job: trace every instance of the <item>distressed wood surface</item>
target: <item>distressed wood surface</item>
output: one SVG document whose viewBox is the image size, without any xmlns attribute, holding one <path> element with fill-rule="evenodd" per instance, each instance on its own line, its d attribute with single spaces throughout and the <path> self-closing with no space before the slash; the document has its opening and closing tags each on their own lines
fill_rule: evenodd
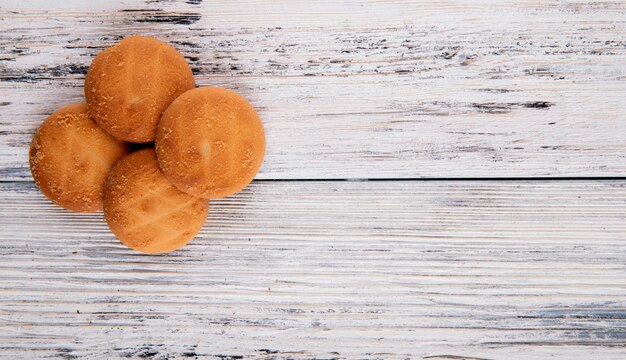
<svg viewBox="0 0 626 360">
<path fill-rule="evenodd" d="M 0 344 L 0 358 L 173 358 L 458 359 L 626 359 L 626 180 L 557 180 L 561 177 L 626 177 L 626 4 L 622 1 L 228 1 L 176 0 L 48 1 L 4 0 L 0 2 Z M 182 250 L 165 256 L 145 256 L 120 247 L 99 214 L 74 214 L 55 207 L 36 190 L 28 169 L 27 149 L 34 130 L 48 114 L 66 103 L 82 100 L 83 77 L 94 55 L 129 34 L 153 35 L 171 43 L 186 56 L 200 85 L 222 85 L 243 93 L 260 112 L 267 132 L 267 157 L 258 180 L 235 197 L 211 202 L 209 218 L 199 237 Z M 454 181 L 450 178 L 551 177 L 551 181 Z M 402 181 L 290 181 L 298 179 L 415 179 Z M 441 178 L 447 181 L 424 181 L 417 178 Z"/>
<path fill-rule="evenodd" d="M 161 359 L 191 356 L 282 358 L 455 358 L 447 355 L 489 359 L 583 358 L 592 359 L 624 359 L 626 342 L 626 181 L 548 182 L 510 181 L 382 181 L 374 182 L 272 182 L 257 182 L 233 198 L 211 202 L 209 218 L 199 237 L 182 250 L 165 256 L 144 256 L 123 248 L 107 229 L 100 215 L 75 215 L 51 205 L 30 182 L 1 182 L 0 207 L 2 262 L 0 266 L 0 356 L 11 358 L 62 356 L 68 358 L 153 357 Z"/>
<path fill-rule="evenodd" d="M 0 90 L 4 93 L 0 108 L 0 177 L 6 180 L 30 179 L 26 160 L 27 148 L 36 126 L 50 113 L 67 102 L 82 100 L 83 77 L 94 55 L 129 34 L 153 35 L 171 43 L 188 58 L 200 85 L 225 85 L 244 94 L 259 110 L 267 130 L 267 156 L 260 179 L 392 178 L 626 176 L 626 65 L 626 4 L 622 1 L 589 2 L 547 1 L 313 1 L 240 1 L 213 2 L 191 1 L 64 1 L 53 6 L 43 1 L 28 2 L 11 0 L 2 2 L 0 28 Z"/>
</svg>

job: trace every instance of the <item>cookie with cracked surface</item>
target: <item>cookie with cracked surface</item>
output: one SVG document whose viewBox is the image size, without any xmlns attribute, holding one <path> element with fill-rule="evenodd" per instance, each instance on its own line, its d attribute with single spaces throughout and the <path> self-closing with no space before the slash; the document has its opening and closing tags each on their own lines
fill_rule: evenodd
<svg viewBox="0 0 626 360">
<path fill-rule="evenodd" d="M 138 251 L 151 254 L 170 252 L 187 244 L 200 230 L 206 218 L 208 210 L 208 200 L 192 196 L 179 190 L 168 181 L 159 168 L 154 150 L 149 148 L 132 153 L 118 162 L 107 178 L 104 189 L 104 215 L 109 228 L 124 245 Z"/>
<path fill-rule="evenodd" d="M 90 114 L 102 128 L 118 139 L 130 142 L 144 143 L 154 141 L 156 126 L 162 114 L 174 99 L 186 91 L 195 87 L 195 82 L 190 68 L 181 54 L 165 42 L 150 37 L 136 36 L 128 36 L 116 45 L 101 52 L 94 59 L 87 73 L 84 90 Z"/>
<path fill-rule="evenodd" d="M 129 152 L 127 144 L 116 139 L 100 128 L 88 114 L 86 105 L 82 103 L 65 106 L 52 114 L 40 125 L 36 132 L 30 147 L 29 158 L 31 172 L 36 183 L 43 193 L 52 201 L 63 208 L 78 212 L 94 212 L 102 209 L 102 194 L 104 182 L 110 170 L 118 160 Z"/>
<path fill-rule="evenodd" d="M 203 87 L 188 91 L 175 100 L 164 113 L 159 123 L 155 142 L 159 165 L 168 179 L 178 188 L 192 195 L 207 198 L 219 198 L 231 195 L 241 190 L 251 182 L 259 170 L 263 161 L 265 146 L 264 130 L 258 114 L 248 101 L 233 91 L 218 87 Z"/>
</svg>

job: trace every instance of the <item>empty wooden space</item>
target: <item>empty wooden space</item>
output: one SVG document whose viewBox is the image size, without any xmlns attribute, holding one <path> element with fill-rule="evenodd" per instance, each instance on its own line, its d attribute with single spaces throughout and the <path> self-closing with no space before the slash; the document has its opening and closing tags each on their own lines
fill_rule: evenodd
<svg viewBox="0 0 626 360">
<path fill-rule="evenodd" d="M 552 182 L 513 181 L 433 182 L 400 181 L 396 182 L 258 182 L 235 197 L 212 202 L 210 218 L 198 239 L 184 249 L 167 256 L 146 256 L 129 251 L 114 239 L 99 214 L 76 215 L 56 209 L 30 182 L 3 183 L 0 207 L 5 237 L 0 287 L 3 327 L 0 350 L 17 355 L 36 347 L 43 354 L 69 354 L 81 357 L 140 355 L 148 351 L 177 356 L 187 352 L 212 356 L 263 355 L 264 349 L 276 351 L 276 356 L 317 357 L 402 357 L 454 354 L 498 359 L 514 349 L 520 357 L 554 354 L 571 356 L 584 351 L 602 357 L 623 354 L 626 276 L 625 221 L 626 181 Z"/>
<path fill-rule="evenodd" d="M 7 0 L 0 3 L 0 358 L 253 358 L 572 359 L 622 359 L 626 357 L 626 34 L 626 4 L 622 1 L 268 1 L 136 0 L 47 2 Z M 108 230 L 100 214 L 74 214 L 52 205 L 35 187 L 28 166 L 28 146 L 36 128 L 48 114 L 65 104 L 82 100 L 83 77 L 94 55 L 129 34 L 153 35 L 172 44 L 188 58 L 199 85 L 222 85 L 244 94 L 259 111 L 267 132 L 267 155 L 258 180 L 235 197 L 211 201 L 208 219 L 198 238 L 182 250 L 163 256 L 140 255 L 123 247 Z"/>
</svg>

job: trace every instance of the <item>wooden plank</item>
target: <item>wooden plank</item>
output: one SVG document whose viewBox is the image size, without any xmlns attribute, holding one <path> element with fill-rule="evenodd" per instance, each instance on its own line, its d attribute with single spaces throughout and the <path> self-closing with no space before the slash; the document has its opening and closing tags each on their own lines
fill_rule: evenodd
<svg viewBox="0 0 626 360">
<path fill-rule="evenodd" d="M 488 359 L 584 358 L 624 359 L 626 340 L 626 181 L 463 181 L 408 181 L 336 182 L 256 182 L 235 197 L 212 202 L 207 223 L 199 237 L 183 250 L 164 256 L 145 256 L 123 248 L 108 231 L 100 214 L 73 214 L 51 205 L 30 182 L 0 182 L 0 232 L 2 255 L 0 266 L 0 356 L 9 358 L 61 356 L 95 358 L 132 357 L 178 358 L 187 356 L 273 358 L 414 358 L 453 359 L 452 355 Z"/>
<path fill-rule="evenodd" d="M 170 42 L 188 57 L 200 85 L 223 85 L 243 93 L 259 110 L 267 129 L 267 157 L 259 179 L 361 178 L 626 176 L 626 66 L 626 4 L 622 1 L 591 2 L 535 1 L 405 1 L 363 2 L 359 1 L 271 2 L 248 1 L 230 2 L 116 0 L 112 2 L 71 0 L 51 7 L 45 2 L 9 1 L 0 9 L 0 89 L 4 94 L 0 106 L 0 180 L 30 180 L 27 164 L 27 148 L 36 126 L 51 112 L 62 105 L 82 98 L 83 76 L 94 54 L 129 34 L 153 35 Z"/>
</svg>

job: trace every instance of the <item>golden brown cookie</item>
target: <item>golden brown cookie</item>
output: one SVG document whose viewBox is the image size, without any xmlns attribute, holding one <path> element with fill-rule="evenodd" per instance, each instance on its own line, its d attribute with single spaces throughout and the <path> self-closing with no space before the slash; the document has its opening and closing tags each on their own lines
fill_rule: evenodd
<svg viewBox="0 0 626 360">
<path fill-rule="evenodd" d="M 159 169 L 154 149 L 148 148 L 131 154 L 119 161 L 108 176 L 104 189 L 104 215 L 110 229 L 123 244 L 138 251 L 152 254 L 170 252 L 187 244 L 200 230 L 206 218 L 208 209 L 208 200 L 194 197 L 179 190 L 170 183 Z"/>
<path fill-rule="evenodd" d="M 99 127 L 89 116 L 85 104 L 73 104 L 64 107 L 50 115 L 39 127 L 31 143 L 29 158 L 33 178 L 43 193 L 52 201 L 65 209 L 81 212 L 90 212 L 102 210 L 102 194 L 104 182 L 110 170 L 119 159 L 128 153 L 128 145 L 114 138 Z"/>
<path fill-rule="evenodd" d="M 204 87 L 188 91 L 175 100 L 164 113 L 158 126 L 156 140 L 156 150 L 160 167 L 171 182 L 181 190 L 193 195 L 206 198 L 217 198 L 229 196 L 239 191 L 252 181 L 262 164 L 265 150 L 265 142 L 263 126 L 254 108 L 241 96 L 229 90 L 218 87 Z"/>
<path fill-rule="evenodd" d="M 140 143 L 154 141 L 156 126 L 163 112 L 175 98 L 186 91 L 195 87 L 192 71 L 180 53 L 166 43 L 150 37 L 132 36 L 125 38 L 118 44 L 99 53 L 93 61 L 86 76 L 84 90 L 90 114 L 102 128 L 120 140 Z"/>
</svg>

